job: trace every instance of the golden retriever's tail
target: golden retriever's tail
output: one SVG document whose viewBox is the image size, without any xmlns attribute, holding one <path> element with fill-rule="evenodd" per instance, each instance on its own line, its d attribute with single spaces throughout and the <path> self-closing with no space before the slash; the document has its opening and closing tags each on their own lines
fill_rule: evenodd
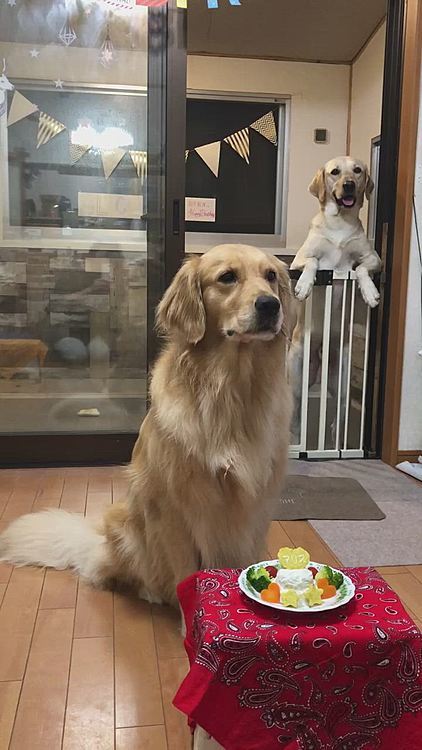
<svg viewBox="0 0 422 750">
<path fill-rule="evenodd" d="M 99 572 L 106 562 L 108 555 L 106 539 L 87 518 L 58 509 L 48 509 L 38 513 L 28 514 L 16 519 L 0 536 L 0 561 L 8 562 L 18 566 L 29 565 L 45 566 L 60 569 L 71 568 L 95 585 L 101 582 L 98 579 Z"/>
</svg>

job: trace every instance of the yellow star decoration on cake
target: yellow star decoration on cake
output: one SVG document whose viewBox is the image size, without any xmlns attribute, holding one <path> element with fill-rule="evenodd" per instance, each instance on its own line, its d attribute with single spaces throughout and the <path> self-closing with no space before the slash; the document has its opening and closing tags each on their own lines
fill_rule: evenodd
<svg viewBox="0 0 422 750">
<path fill-rule="evenodd" d="M 305 591 L 304 595 L 309 606 L 311 607 L 318 604 L 321 604 L 322 600 L 322 590 L 314 586 L 309 586 L 309 588 Z"/>
<path fill-rule="evenodd" d="M 284 606 L 288 606 L 297 607 L 298 605 L 298 596 L 295 591 L 291 589 L 286 590 L 281 592 L 281 602 Z"/>
</svg>

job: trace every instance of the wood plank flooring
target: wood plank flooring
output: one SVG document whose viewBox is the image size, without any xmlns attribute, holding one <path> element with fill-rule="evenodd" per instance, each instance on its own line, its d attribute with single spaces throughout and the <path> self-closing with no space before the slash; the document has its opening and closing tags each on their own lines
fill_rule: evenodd
<svg viewBox="0 0 422 750">
<path fill-rule="evenodd" d="M 184 718 L 172 706 L 172 699 L 187 670 L 187 662 L 179 629 L 178 615 L 172 610 L 108 592 L 93 591 L 68 572 L 27 568 L 15 569 L 0 562 L 0 750 L 191 750 L 191 738 Z M 108 504 L 125 498 L 126 481 L 121 468 L 101 468 L 0 470 L 0 530 L 20 514 L 46 507 L 61 507 L 96 519 Z M 302 522 L 273 522 L 267 541 L 268 552 L 273 557 L 281 546 L 304 546 L 314 559 L 337 565 L 341 563 L 309 524 Z M 418 625 L 422 628 L 422 566 L 378 568 L 399 595 Z"/>
</svg>

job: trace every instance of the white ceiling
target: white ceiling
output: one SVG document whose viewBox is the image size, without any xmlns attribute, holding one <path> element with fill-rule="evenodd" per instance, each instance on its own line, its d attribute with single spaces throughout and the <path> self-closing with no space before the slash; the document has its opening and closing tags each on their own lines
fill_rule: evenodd
<svg viewBox="0 0 422 750">
<path fill-rule="evenodd" d="M 208 9 L 205 0 L 191 0 L 188 4 L 188 51 L 192 54 L 209 54 L 227 56 L 253 57 L 343 63 L 350 63 L 355 57 L 386 14 L 387 0 L 241 0 L 241 6 L 230 6 L 229 0 L 219 0 L 219 9 Z"/>
</svg>

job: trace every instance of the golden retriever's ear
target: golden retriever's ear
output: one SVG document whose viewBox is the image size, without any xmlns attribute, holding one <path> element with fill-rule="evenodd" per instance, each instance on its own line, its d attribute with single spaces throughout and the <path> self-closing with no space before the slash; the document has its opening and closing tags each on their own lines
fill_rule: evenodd
<svg viewBox="0 0 422 750">
<path fill-rule="evenodd" d="M 205 310 L 203 302 L 198 268 L 200 261 L 200 257 L 194 256 L 186 261 L 178 271 L 158 306 L 156 316 L 157 329 L 162 333 L 169 334 L 176 332 L 185 337 L 188 343 L 196 344 L 205 336 Z"/>
<path fill-rule="evenodd" d="M 375 186 L 373 181 L 369 173 L 367 166 L 365 169 L 366 176 L 365 193 L 365 195 L 368 201 L 370 196 L 370 195 L 373 191 Z"/>
<path fill-rule="evenodd" d="M 292 309 L 293 299 L 290 278 L 286 264 L 276 258 L 275 260 L 278 270 L 278 292 L 282 307 L 284 318 L 282 328 L 282 330 L 288 339 L 291 339 L 292 325 Z"/>
<path fill-rule="evenodd" d="M 308 188 L 310 193 L 315 197 L 317 197 L 320 203 L 323 204 L 326 202 L 326 193 L 325 172 L 325 168 L 320 168 L 314 177 Z"/>
</svg>

